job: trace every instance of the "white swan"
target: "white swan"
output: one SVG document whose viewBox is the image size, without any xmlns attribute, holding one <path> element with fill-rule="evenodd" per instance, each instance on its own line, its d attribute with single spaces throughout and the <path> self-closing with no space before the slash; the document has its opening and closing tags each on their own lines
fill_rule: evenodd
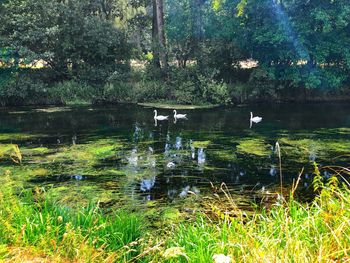
<svg viewBox="0 0 350 263">
<path fill-rule="evenodd" d="M 173 162 L 168 162 L 166 166 L 166 167 L 170 169 L 175 168 L 176 164 Z"/>
<path fill-rule="evenodd" d="M 250 120 L 251 122 L 258 123 L 262 121 L 262 117 L 257 116 L 253 117 L 253 113 L 251 112 L 250 112 L 250 117 L 251 115 Z"/>
<path fill-rule="evenodd" d="M 157 120 L 167 120 L 169 116 L 157 115 L 157 110 L 154 110 L 154 119 Z"/>
<path fill-rule="evenodd" d="M 183 119 L 187 118 L 187 114 L 177 114 L 177 112 L 174 108 L 173 113 L 174 111 L 174 118 L 177 119 Z"/>
</svg>

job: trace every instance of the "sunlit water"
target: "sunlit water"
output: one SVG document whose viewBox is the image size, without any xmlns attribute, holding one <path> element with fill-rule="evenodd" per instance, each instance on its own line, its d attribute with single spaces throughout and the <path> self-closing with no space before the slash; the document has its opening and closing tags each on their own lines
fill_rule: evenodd
<svg viewBox="0 0 350 263">
<path fill-rule="evenodd" d="M 0 166 L 3 172 L 10 169 L 13 180 L 26 187 L 44 187 L 58 197 L 69 200 L 97 198 L 107 202 L 124 199 L 146 202 L 153 200 L 171 201 L 185 198 L 189 195 L 211 193 L 211 184 L 219 186 L 224 181 L 231 189 L 260 191 L 276 187 L 279 183 L 278 158 L 275 149 L 275 144 L 278 140 L 281 146 L 283 181 L 286 186 L 290 185 L 301 169 L 306 167 L 299 187 L 308 189 L 312 180 L 312 162 L 316 162 L 320 165 L 348 165 L 350 158 L 350 106 L 346 104 L 315 104 L 311 105 L 290 104 L 269 106 L 260 105 L 229 108 L 177 111 L 188 114 L 188 120 L 179 120 L 175 123 L 172 117 L 167 121 L 153 122 L 153 109 L 127 105 L 98 108 L 93 107 L 34 109 L 3 109 L 0 113 L 0 140 L 3 145 L 11 143 L 18 144 L 23 154 L 23 165 L 13 164 L 10 158 L 3 157 Z M 263 118 L 262 122 L 250 125 L 250 111 Z M 159 114 L 172 115 L 172 110 L 158 110 Z M 331 174 L 325 169 L 322 173 L 325 178 Z"/>
</svg>

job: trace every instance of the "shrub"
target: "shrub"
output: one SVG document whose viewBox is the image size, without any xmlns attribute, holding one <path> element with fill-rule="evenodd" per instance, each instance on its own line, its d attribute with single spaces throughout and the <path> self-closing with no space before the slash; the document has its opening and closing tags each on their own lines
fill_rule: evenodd
<svg viewBox="0 0 350 263">
<path fill-rule="evenodd" d="M 45 104 L 49 104 L 47 99 L 48 95 L 47 90 L 48 85 L 40 79 L 35 77 L 35 74 L 31 74 L 28 70 L 21 70 L 16 72 L 11 73 L 12 79 L 0 87 L 0 95 L 1 101 L 3 105 L 7 105 L 38 104 L 36 105 Z"/>
<path fill-rule="evenodd" d="M 214 80 L 208 79 L 202 76 L 198 76 L 200 87 L 201 94 L 204 101 L 207 102 L 214 104 L 226 104 L 230 103 L 231 99 L 230 100 L 228 86 L 226 83 L 222 82 L 217 82 Z"/>
<path fill-rule="evenodd" d="M 189 104 L 196 103 L 200 102 L 200 99 L 197 93 L 197 90 L 196 83 L 190 80 L 188 80 L 183 82 L 178 86 L 174 88 L 173 92 L 174 96 L 174 98 L 178 103 Z"/>
<path fill-rule="evenodd" d="M 136 84 L 135 83 L 134 90 L 135 100 L 139 102 L 160 101 L 165 100 L 169 98 L 170 90 L 170 89 L 166 82 L 158 80 L 151 80 L 147 81 L 143 80 L 142 81 Z"/>
<path fill-rule="evenodd" d="M 273 80 L 273 76 L 268 72 L 262 69 L 258 68 L 254 70 L 253 70 L 250 77 L 249 82 L 250 87 L 251 85 L 251 90 L 250 97 L 254 99 L 258 98 L 259 99 L 263 99 L 270 100 L 273 98 L 277 98 L 276 88 L 275 87 L 276 81 Z"/>
<path fill-rule="evenodd" d="M 64 104 L 71 104 L 88 103 L 92 102 L 93 98 L 98 97 L 98 89 L 88 85 L 87 84 L 74 81 L 66 81 L 60 82 L 55 84 L 51 87 L 48 90 L 49 97 L 48 101 L 53 102 L 58 102 Z"/>
<path fill-rule="evenodd" d="M 229 92 L 229 97 L 235 100 L 236 102 L 241 103 L 246 102 L 244 101 L 248 100 L 248 94 L 250 94 L 251 86 L 245 83 L 239 82 L 233 84 L 228 86 Z"/>
<path fill-rule="evenodd" d="M 109 102 L 133 102 L 135 99 L 135 91 L 134 87 L 131 83 L 127 82 L 117 81 L 118 82 L 108 83 L 103 87 L 103 100 Z"/>
</svg>

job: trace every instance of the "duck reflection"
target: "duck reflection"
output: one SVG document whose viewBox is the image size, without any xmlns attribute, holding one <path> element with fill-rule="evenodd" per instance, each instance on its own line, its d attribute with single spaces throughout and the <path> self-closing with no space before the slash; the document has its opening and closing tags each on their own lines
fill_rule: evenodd
<svg viewBox="0 0 350 263">
<path fill-rule="evenodd" d="M 277 172 L 277 170 L 275 166 L 271 166 L 270 171 L 269 169 L 269 174 L 272 176 L 276 176 Z"/>
<path fill-rule="evenodd" d="M 128 163 L 130 166 L 137 167 L 138 163 L 138 160 L 137 149 L 136 148 L 132 149 L 132 150 L 129 157 L 127 157 Z"/>
<path fill-rule="evenodd" d="M 125 189 L 130 193 L 135 193 L 139 192 L 143 193 L 142 198 L 146 201 L 154 198 L 159 194 L 157 190 L 162 189 L 169 200 L 187 197 L 189 193 L 200 194 L 199 188 L 190 185 L 193 183 L 188 175 L 193 175 L 192 171 L 198 171 L 198 166 L 201 171 L 207 160 L 206 149 L 193 147 L 191 140 L 186 140 L 180 133 L 172 134 L 168 131 L 164 134 L 155 132 L 147 133 L 147 137 L 143 136 L 144 132 L 137 122 L 134 127 L 133 136 L 133 146 L 128 152 L 125 158 L 127 164 L 121 169 L 126 173 L 125 182 Z M 155 186 L 162 183 L 167 186 L 160 188 Z M 157 141 L 152 141 L 155 137 Z M 151 136 L 153 139 L 149 140 Z"/>
<path fill-rule="evenodd" d="M 203 148 L 199 148 L 198 150 L 197 157 L 198 164 L 199 166 L 203 166 L 205 164 L 206 160 L 206 155 Z"/>
<path fill-rule="evenodd" d="M 176 138 L 175 147 L 178 151 L 179 150 L 182 148 L 182 138 L 178 136 Z"/>
<path fill-rule="evenodd" d="M 179 195 L 180 198 L 185 198 L 187 196 L 190 189 L 190 186 L 187 186 L 183 188 Z"/>
<path fill-rule="evenodd" d="M 136 142 L 137 142 L 143 139 L 144 135 L 143 137 L 143 130 L 140 126 L 140 124 L 136 122 L 135 125 L 134 131 L 133 134 L 133 141 Z"/>
<path fill-rule="evenodd" d="M 196 147 L 192 146 L 192 141 L 190 141 L 191 143 L 191 147 L 190 145 L 191 149 L 191 157 L 194 161 L 195 157 L 195 148 Z"/>
<path fill-rule="evenodd" d="M 147 162 L 150 167 L 155 168 L 156 166 L 156 159 L 154 155 L 154 152 L 152 147 L 149 147 L 148 150 L 147 158 Z"/>
<path fill-rule="evenodd" d="M 175 189 L 169 189 L 167 192 L 167 197 L 171 200 L 175 199 L 176 196 L 178 191 Z"/>
</svg>

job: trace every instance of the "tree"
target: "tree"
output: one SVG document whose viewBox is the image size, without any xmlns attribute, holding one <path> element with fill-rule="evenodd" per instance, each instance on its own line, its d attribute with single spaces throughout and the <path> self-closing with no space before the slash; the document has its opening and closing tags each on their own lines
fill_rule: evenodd
<svg viewBox="0 0 350 263">
<path fill-rule="evenodd" d="M 101 1 L 61 1 L 39 0 L 9 0 L 3 7 L 3 14 L 0 19 L 0 36 L 3 40 L 5 46 L 9 47 L 17 53 L 23 63 L 32 63 L 40 60 L 44 61 L 54 73 L 55 79 L 61 79 L 78 78 L 93 83 L 99 83 L 105 81 L 110 74 L 122 66 L 129 58 L 130 49 L 127 44 L 125 34 L 116 28 L 108 19 L 112 11 L 106 9 L 105 5 L 100 5 Z"/>
<path fill-rule="evenodd" d="M 277 1 L 272 0 L 247 1 L 240 18 L 244 29 L 244 35 L 243 47 L 259 62 L 259 66 L 268 72 L 269 76 L 274 79 L 292 83 L 293 85 L 306 87 L 334 88 L 343 86 L 348 81 L 349 71 L 349 60 L 350 56 L 349 45 L 350 41 L 349 28 L 350 2 L 345 0 L 341 1 L 322 0 L 314 1 L 292 0 Z"/>
<path fill-rule="evenodd" d="M 163 0 L 153 0 L 153 10 L 152 33 L 153 47 L 154 59 L 154 63 L 158 66 L 166 70 L 168 66 L 168 63 L 166 47 L 166 42 L 164 24 L 164 9 Z"/>
</svg>

